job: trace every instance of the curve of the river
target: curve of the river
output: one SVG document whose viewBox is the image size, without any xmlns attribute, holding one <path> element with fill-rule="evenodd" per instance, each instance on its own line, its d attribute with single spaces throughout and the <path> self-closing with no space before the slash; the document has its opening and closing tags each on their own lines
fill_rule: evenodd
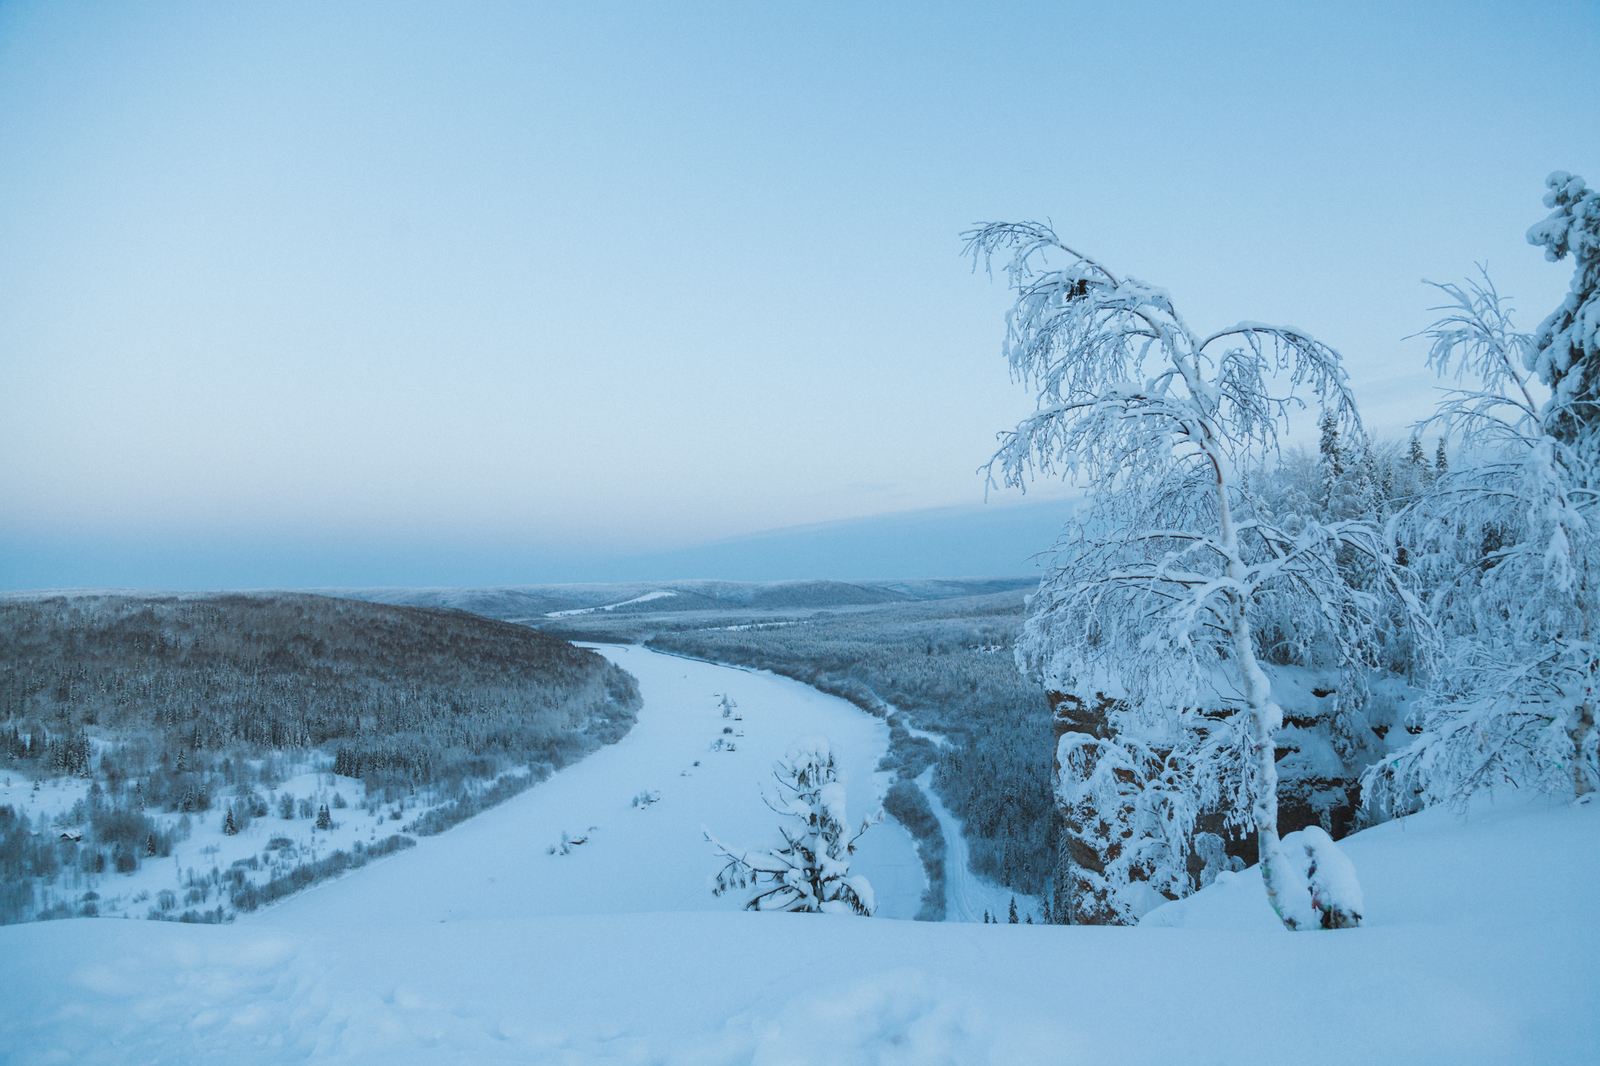
<svg viewBox="0 0 1600 1066">
<path fill-rule="evenodd" d="M 771 764 L 799 738 L 820 733 L 831 740 L 846 776 L 849 813 L 857 821 L 877 811 L 889 777 L 874 770 L 888 743 L 888 726 L 845 701 L 776 675 L 670 656 L 635 646 L 600 646 L 596 650 L 638 678 L 644 702 L 636 724 L 626 736 L 511 800 L 366 870 L 311 889 L 248 920 L 287 925 L 476 920 L 531 915 L 631 913 L 738 909 L 739 899 L 713 897 L 707 884 L 718 865 L 701 827 L 733 845 L 760 846 L 775 842 L 778 817 L 762 803 L 762 789 L 772 785 Z M 926 884 L 910 835 L 888 818 L 865 833 L 852 867 L 874 886 L 881 918 L 911 918 Z M 738 708 L 725 719 L 720 704 L 725 694 Z M 563 855 L 549 852 L 564 836 L 571 842 Z"/>
</svg>

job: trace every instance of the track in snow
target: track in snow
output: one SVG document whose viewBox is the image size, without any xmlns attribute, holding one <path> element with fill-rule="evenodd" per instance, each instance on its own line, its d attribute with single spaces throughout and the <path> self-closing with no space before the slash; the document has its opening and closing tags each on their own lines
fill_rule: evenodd
<svg viewBox="0 0 1600 1066">
<path fill-rule="evenodd" d="M 971 872 L 969 848 L 962 834 L 960 823 L 943 804 L 931 786 L 932 768 L 918 777 L 917 783 L 927 797 L 931 808 L 941 826 L 946 846 L 945 860 L 946 880 L 946 921 L 983 923 L 985 911 L 997 921 L 1006 922 L 1010 901 L 1015 898 L 1021 917 L 1031 912 L 1037 919 L 1040 909 L 1038 900 L 984 880 Z"/>
</svg>

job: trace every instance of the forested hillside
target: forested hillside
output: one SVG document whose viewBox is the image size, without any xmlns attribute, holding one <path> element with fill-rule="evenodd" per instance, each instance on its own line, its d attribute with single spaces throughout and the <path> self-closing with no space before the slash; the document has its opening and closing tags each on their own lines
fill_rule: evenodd
<svg viewBox="0 0 1600 1066">
<path fill-rule="evenodd" d="M 9 886 L 4 918 L 23 917 L 33 898 L 31 882 L 47 883 L 62 869 L 131 871 L 145 860 L 167 855 L 184 825 L 152 815 L 199 815 L 214 809 L 237 830 L 269 812 L 262 796 L 299 771 L 331 771 L 364 784 L 356 804 L 388 802 L 418 813 L 410 828 L 436 831 L 624 735 L 634 720 L 639 700 L 633 679 L 595 654 L 529 629 L 452 610 L 379 605 L 306 594 L 74 595 L 0 599 L 0 756 L 7 770 L 36 779 L 64 775 L 92 781 L 83 802 L 57 818 L 69 838 L 57 842 L 10 807 L 0 810 L 5 836 L 0 872 Z M 320 814 L 289 799 L 287 817 Z"/>
</svg>

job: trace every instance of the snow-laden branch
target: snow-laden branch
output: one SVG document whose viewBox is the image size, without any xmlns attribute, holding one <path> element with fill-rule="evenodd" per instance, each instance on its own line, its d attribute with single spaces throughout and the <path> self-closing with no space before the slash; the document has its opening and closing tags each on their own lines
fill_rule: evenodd
<svg viewBox="0 0 1600 1066">
<path fill-rule="evenodd" d="M 1462 802 L 1475 791 L 1503 784 L 1585 793 L 1595 789 L 1600 772 L 1595 733 L 1596 623 L 1600 618 L 1600 531 L 1594 486 L 1598 416 L 1581 383 L 1595 371 L 1568 358 L 1576 353 L 1600 360 L 1600 346 L 1582 352 L 1581 313 L 1553 334 L 1548 319 L 1538 335 L 1519 334 L 1493 283 L 1483 274 L 1481 281 L 1437 286 L 1451 298 L 1441 318 L 1423 334 L 1433 341 L 1428 364 L 1442 375 L 1476 379 L 1472 386 L 1448 391 L 1435 417 L 1485 453 L 1481 461 L 1448 474 L 1400 515 L 1397 528 L 1418 578 L 1431 590 L 1427 606 L 1446 642 L 1445 665 L 1415 716 L 1421 731 L 1410 746 L 1369 771 L 1364 780 L 1367 797 L 1379 810 L 1404 812 L 1430 802 Z M 1600 201 L 1567 175 L 1553 175 L 1547 204 L 1559 210 L 1529 234 L 1561 253 L 1574 250 L 1580 261 L 1568 307 L 1600 306 L 1583 291 L 1585 273 L 1600 254 Z M 1533 369 L 1552 387 L 1552 397 L 1540 405 L 1532 393 Z M 1593 237 L 1574 232 L 1587 220 Z"/>
</svg>

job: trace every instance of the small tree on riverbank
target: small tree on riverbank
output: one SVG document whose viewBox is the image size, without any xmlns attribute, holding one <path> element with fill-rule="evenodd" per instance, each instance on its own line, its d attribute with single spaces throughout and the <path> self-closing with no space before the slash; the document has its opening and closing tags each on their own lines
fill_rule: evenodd
<svg viewBox="0 0 1600 1066">
<path fill-rule="evenodd" d="M 868 819 L 852 832 L 846 814 L 844 786 L 827 738 L 819 736 L 798 741 L 774 767 L 777 791 L 764 797 L 767 805 L 784 819 L 778 827 L 783 843 L 770 849 L 736 849 L 720 841 L 702 826 L 706 837 L 725 864 L 715 877 L 713 892 L 717 897 L 733 890 L 746 895 L 746 909 L 857 914 L 869 917 L 875 910 L 874 895 L 866 878 L 849 874 L 849 861 L 859 838 L 873 823 Z"/>
</svg>

